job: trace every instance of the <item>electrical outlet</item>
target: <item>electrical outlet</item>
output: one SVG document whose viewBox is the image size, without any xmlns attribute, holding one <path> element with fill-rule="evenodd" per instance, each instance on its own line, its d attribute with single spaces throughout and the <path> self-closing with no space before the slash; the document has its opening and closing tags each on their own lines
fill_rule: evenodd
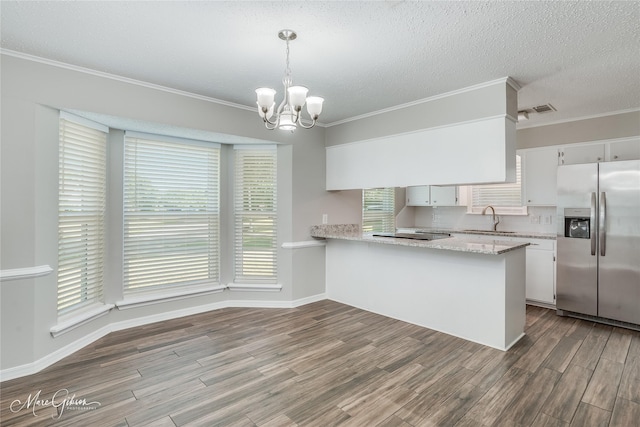
<svg viewBox="0 0 640 427">
<path fill-rule="evenodd" d="M 539 224 L 540 220 L 540 216 L 538 215 L 531 215 L 530 222 L 534 224 Z"/>
<path fill-rule="evenodd" d="M 324 213 L 326 214 L 322 214 L 322 224 L 328 224 L 328 214 Z"/>
<path fill-rule="evenodd" d="M 552 220 L 552 216 L 550 215 L 544 215 L 543 218 L 543 224 L 547 225 L 551 224 Z"/>
</svg>

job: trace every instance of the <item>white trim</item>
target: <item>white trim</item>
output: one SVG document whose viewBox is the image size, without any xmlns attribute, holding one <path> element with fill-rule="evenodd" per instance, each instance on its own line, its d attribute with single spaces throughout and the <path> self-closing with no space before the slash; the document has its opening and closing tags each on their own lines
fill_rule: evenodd
<svg viewBox="0 0 640 427">
<path fill-rule="evenodd" d="M 326 299 L 326 295 L 323 293 L 291 301 L 224 301 L 168 312 L 111 323 L 61 348 L 54 351 L 31 363 L 0 370 L 0 381 L 6 381 L 36 373 L 55 363 L 112 332 L 153 323 L 202 313 L 230 307 L 263 308 L 294 308 Z"/>
<path fill-rule="evenodd" d="M 326 124 L 325 127 L 330 127 L 366 118 L 418 105 L 444 98 L 468 92 L 487 87 L 502 83 L 507 83 L 515 89 L 519 90 L 521 86 L 510 77 L 501 78 L 486 82 L 451 91 L 414 101 L 371 112 L 345 119 L 340 120 Z"/>
<path fill-rule="evenodd" d="M 522 125 L 517 127 L 518 130 L 559 124 L 572 122 L 599 118 L 629 113 L 636 112 L 640 111 L 640 108 L 633 108 L 629 109 L 621 110 L 610 112 L 597 114 L 572 118 L 562 119 L 550 122 L 547 122 L 528 125 L 530 126 Z"/>
<path fill-rule="evenodd" d="M 96 122 L 76 115 L 65 111 L 60 109 L 60 119 L 68 121 L 105 133 L 109 134 L 109 127 L 101 123 Z"/>
<path fill-rule="evenodd" d="M 119 310 L 123 310 L 172 301 L 179 300 L 195 296 L 205 295 L 209 294 L 222 292 L 227 287 L 224 285 L 217 285 L 213 286 L 202 287 L 191 289 L 185 289 L 173 292 L 158 293 L 152 294 L 144 294 L 136 296 L 125 297 L 125 299 L 115 303 Z"/>
<path fill-rule="evenodd" d="M 326 241 L 314 240 L 308 240 L 310 241 L 287 242 L 282 243 L 281 247 L 287 249 L 296 249 L 313 247 L 326 246 Z"/>
<path fill-rule="evenodd" d="M 193 93 L 167 87 L 126 77 L 121 76 L 99 71 L 74 65 L 48 59 L 3 48 L 0 48 L 0 54 L 6 55 L 47 65 L 104 78 L 166 92 L 226 106 L 250 111 L 257 112 L 257 107 L 251 107 L 222 100 Z"/>
<path fill-rule="evenodd" d="M 254 284 L 232 283 L 228 283 L 227 288 L 231 291 L 258 291 L 277 292 L 282 289 L 282 284 Z"/>
<path fill-rule="evenodd" d="M 4 281 L 17 280 L 39 277 L 44 276 L 49 274 L 54 270 L 48 265 L 43 265 L 39 266 L 29 267 L 12 269 L 0 270 L 0 282 Z"/>
<path fill-rule="evenodd" d="M 60 321 L 54 326 L 50 328 L 50 334 L 55 338 L 81 326 L 89 322 L 105 315 L 116 306 L 112 304 L 101 304 L 96 306 L 93 306 L 86 310 L 66 316 L 62 316 Z"/>
<path fill-rule="evenodd" d="M 510 115 L 504 114 L 494 115 L 494 116 L 478 118 L 469 120 L 441 125 L 428 128 L 418 129 L 400 133 L 380 136 L 362 140 L 351 141 L 344 143 L 328 146 L 324 149 L 326 150 L 335 149 L 351 145 L 366 143 L 377 141 L 385 140 L 418 133 L 422 133 L 426 131 L 432 131 L 454 127 L 462 126 L 472 124 L 504 118 L 513 120 Z"/>
<path fill-rule="evenodd" d="M 42 370 L 101 338 L 111 332 L 111 325 L 107 325 L 95 331 L 94 331 L 75 341 L 42 357 L 34 362 L 5 369 L 0 371 L 0 380 L 2 382 L 25 376 L 34 374 Z"/>
<path fill-rule="evenodd" d="M 277 144 L 234 144 L 233 147 L 234 150 L 277 150 Z"/>
</svg>

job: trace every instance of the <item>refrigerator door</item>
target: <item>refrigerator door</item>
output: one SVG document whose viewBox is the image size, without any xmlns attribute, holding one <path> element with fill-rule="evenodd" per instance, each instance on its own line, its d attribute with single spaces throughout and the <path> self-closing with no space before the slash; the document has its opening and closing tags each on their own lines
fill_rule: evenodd
<svg viewBox="0 0 640 427">
<path fill-rule="evenodd" d="M 599 301 L 598 316 L 632 323 L 640 325 L 640 160 L 600 163 L 600 222 L 598 251 L 599 255 Z"/>
<path fill-rule="evenodd" d="M 557 206 L 558 212 L 556 305 L 557 309 L 596 316 L 598 307 L 597 258 L 597 220 L 598 164 L 580 164 L 574 165 L 559 166 L 557 179 L 558 197 Z M 590 228 L 588 238 L 576 237 L 565 237 L 571 234 L 572 225 L 570 216 L 582 217 L 583 222 L 589 222 Z"/>
</svg>

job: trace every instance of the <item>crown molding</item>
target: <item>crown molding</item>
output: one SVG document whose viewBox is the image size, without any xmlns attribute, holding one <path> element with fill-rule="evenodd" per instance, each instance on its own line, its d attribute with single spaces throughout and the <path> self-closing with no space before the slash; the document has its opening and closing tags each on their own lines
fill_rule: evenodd
<svg viewBox="0 0 640 427">
<path fill-rule="evenodd" d="M 528 125 L 518 125 L 517 130 L 554 125 L 584 120 L 594 119 L 611 116 L 629 113 L 636 112 L 640 112 L 640 108 L 632 108 L 630 109 L 621 110 L 610 112 L 578 117 L 558 120 L 554 121 Z"/>
<path fill-rule="evenodd" d="M 0 48 L 0 54 L 43 64 L 82 73 L 130 84 L 188 97 L 208 102 L 249 111 L 256 112 L 255 108 L 193 93 L 151 83 L 104 72 L 61 62 L 7 49 Z"/>
<path fill-rule="evenodd" d="M 429 97 L 379 110 L 345 119 L 326 124 L 325 127 L 330 127 L 370 117 L 422 104 L 447 97 L 464 93 L 491 86 L 498 84 L 505 83 L 511 86 L 516 90 L 519 90 L 521 86 L 514 80 L 510 77 L 504 77 L 498 79 L 447 92 Z"/>
</svg>

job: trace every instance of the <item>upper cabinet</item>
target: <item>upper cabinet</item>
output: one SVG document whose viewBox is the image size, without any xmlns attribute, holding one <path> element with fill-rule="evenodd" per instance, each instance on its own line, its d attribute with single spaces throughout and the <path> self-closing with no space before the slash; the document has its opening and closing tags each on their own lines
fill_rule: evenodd
<svg viewBox="0 0 640 427">
<path fill-rule="evenodd" d="M 556 181 L 559 152 L 557 148 L 552 147 L 550 148 L 533 149 L 520 152 L 522 159 L 522 189 L 523 205 L 532 206 L 556 206 L 557 196 Z"/>
<path fill-rule="evenodd" d="M 460 205 L 459 188 L 455 186 L 411 186 L 406 188 L 406 206 L 456 206 Z"/>
<path fill-rule="evenodd" d="M 455 186 L 430 186 L 431 196 L 431 200 L 432 206 L 455 206 L 459 205 L 459 187 Z"/>
<path fill-rule="evenodd" d="M 635 139 L 613 142 L 609 144 L 609 161 L 633 160 L 640 159 L 640 138 Z"/>
<path fill-rule="evenodd" d="M 557 167 L 563 165 L 591 163 L 610 161 L 635 160 L 640 159 L 640 138 L 625 138 L 623 139 L 603 141 L 595 143 L 574 144 L 563 146 L 553 146 L 521 150 L 517 152 L 522 156 L 522 190 L 523 204 L 529 206 L 556 206 L 557 194 L 556 184 L 557 174 Z"/>
<path fill-rule="evenodd" d="M 604 144 L 590 144 L 586 145 L 578 144 L 560 147 L 560 164 L 562 165 L 594 163 L 605 161 L 605 157 L 606 145 Z"/>
<path fill-rule="evenodd" d="M 406 188 L 406 206 L 431 206 L 430 191 L 430 186 L 411 186 Z"/>
</svg>

